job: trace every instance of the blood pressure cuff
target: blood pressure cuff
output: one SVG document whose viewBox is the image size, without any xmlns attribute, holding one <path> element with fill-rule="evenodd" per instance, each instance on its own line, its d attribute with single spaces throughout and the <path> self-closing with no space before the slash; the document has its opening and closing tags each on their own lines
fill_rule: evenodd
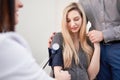
<svg viewBox="0 0 120 80">
<path fill-rule="evenodd" d="M 56 66 L 63 66 L 63 61 L 62 48 L 57 49 L 59 50 L 54 50 L 50 48 L 48 48 L 49 56 L 49 60 L 50 58 L 49 62 L 49 66 L 53 67 Z"/>
</svg>

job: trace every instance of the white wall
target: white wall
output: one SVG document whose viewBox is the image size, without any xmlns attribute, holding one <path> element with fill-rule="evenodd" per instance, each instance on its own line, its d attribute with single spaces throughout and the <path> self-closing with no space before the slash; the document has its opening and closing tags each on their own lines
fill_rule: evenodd
<svg viewBox="0 0 120 80">
<path fill-rule="evenodd" d="M 49 36 L 50 36 L 52 32 L 56 31 L 60 31 L 61 19 L 62 11 L 64 7 L 65 7 L 67 3 L 73 1 L 78 1 L 76 0 L 22 0 L 22 1 L 24 5 L 23 9 L 20 10 L 20 17 L 19 24 L 17 26 L 17 32 L 19 32 L 28 42 L 29 43 L 32 50 L 34 56 L 39 64 L 42 64 L 40 63 L 45 62 L 46 57 L 48 57 L 47 47 Z"/>
<path fill-rule="evenodd" d="M 54 4 L 55 6 L 54 1 L 55 0 L 22 0 L 22 1 L 24 5 L 23 9 L 20 10 L 20 17 L 19 24 L 17 26 L 17 30 L 20 34 L 24 35 L 23 36 L 28 42 L 29 43 L 32 50 L 34 56 L 39 64 L 45 59 L 48 53 L 47 52 L 47 45 L 48 39 L 50 35 L 54 30 L 55 23 L 54 25 L 55 18 L 54 13 L 55 15 Z"/>
</svg>

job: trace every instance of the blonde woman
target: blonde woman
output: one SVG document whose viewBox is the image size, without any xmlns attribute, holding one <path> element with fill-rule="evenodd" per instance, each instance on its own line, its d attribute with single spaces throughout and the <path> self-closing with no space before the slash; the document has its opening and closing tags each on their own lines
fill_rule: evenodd
<svg viewBox="0 0 120 80">
<path fill-rule="evenodd" d="M 50 61 L 49 65 L 52 66 L 52 70 L 53 68 L 55 78 L 59 77 L 59 75 L 65 71 L 68 71 L 71 75 L 71 80 L 91 80 L 95 79 L 96 76 L 99 70 L 100 52 L 100 47 L 99 43 L 94 43 L 94 47 L 91 47 L 89 43 L 88 45 L 88 39 L 86 35 L 86 16 L 83 9 L 80 4 L 76 3 L 72 2 L 74 3 L 71 3 L 64 9 L 62 21 L 62 31 L 60 33 L 56 33 L 54 37 L 51 37 L 54 39 L 50 39 L 48 44 L 50 56 L 53 55 L 51 60 Z M 60 47 L 56 53 L 57 54 L 52 54 L 52 47 L 50 47 L 56 43 L 58 43 Z M 52 44 L 51 42 L 52 40 Z"/>
</svg>

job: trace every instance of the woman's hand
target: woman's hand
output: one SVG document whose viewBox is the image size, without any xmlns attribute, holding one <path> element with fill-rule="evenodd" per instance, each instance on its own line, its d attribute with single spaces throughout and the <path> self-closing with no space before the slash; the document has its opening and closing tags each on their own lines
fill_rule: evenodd
<svg viewBox="0 0 120 80">
<path fill-rule="evenodd" d="M 54 36 L 55 36 L 55 32 L 53 32 L 50 37 L 48 41 L 48 48 L 50 48 L 51 43 Z"/>
<path fill-rule="evenodd" d="M 71 76 L 68 71 L 64 71 L 62 70 L 60 71 L 59 71 L 55 77 L 55 79 L 60 80 L 71 80 Z"/>
<path fill-rule="evenodd" d="M 54 69 L 55 79 L 60 80 L 71 80 L 71 76 L 68 71 L 66 71 L 62 70 L 62 67 L 60 66 L 55 66 Z"/>
</svg>

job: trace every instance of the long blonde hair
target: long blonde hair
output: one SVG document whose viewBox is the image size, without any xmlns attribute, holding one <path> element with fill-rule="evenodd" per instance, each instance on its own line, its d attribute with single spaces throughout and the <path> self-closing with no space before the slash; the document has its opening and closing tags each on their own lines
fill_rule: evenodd
<svg viewBox="0 0 120 80">
<path fill-rule="evenodd" d="M 79 39 L 82 50 L 87 54 L 85 55 L 87 55 L 89 62 L 93 52 L 92 48 L 88 45 L 86 38 L 86 16 L 84 11 L 81 5 L 77 3 L 73 2 L 70 4 L 64 9 L 62 21 L 62 29 L 63 43 L 63 54 L 64 68 L 69 68 L 71 66 L 72 60 L 73 58 L 75 61 L 76 66 L 79 62 L 78 54 L 75 48 L 73 41 L 69 32 L 67 28 L 67 16 L 68 12 L 72 11 L 73 10 L 77 10 L 80 14 L 82 17 L 82 22 L 81 27 L 79 31 Z"/>
</svg>

